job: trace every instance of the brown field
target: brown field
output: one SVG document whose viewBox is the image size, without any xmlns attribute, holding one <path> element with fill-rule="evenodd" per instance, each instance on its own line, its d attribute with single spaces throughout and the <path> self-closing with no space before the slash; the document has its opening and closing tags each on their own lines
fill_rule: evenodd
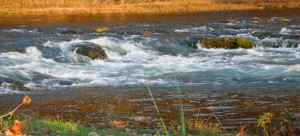
<svg viewBox="0 0 300 136">
<path fill-rule="evenodd" d="M 212 11 L 235 10 L 257 10 L 272 9 L 295 8 L 300 8 L 300 1 L 298 0 L 234 0 L 17 0 L 1 0 L 0 7 L 0 14 L 12 15 L 13 14 L 88 14 L 111 13 L 174 13 L 191 12 Z"/>
</svg>

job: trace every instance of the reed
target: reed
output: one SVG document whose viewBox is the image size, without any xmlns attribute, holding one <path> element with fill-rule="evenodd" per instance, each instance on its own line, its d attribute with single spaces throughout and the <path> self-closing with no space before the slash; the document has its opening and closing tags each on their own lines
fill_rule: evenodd
<svg viewBox="0 0 300 136">
<path fill-rule="evenodd" d="M 182 98 L 181 91 L 179 87 L 178 82 L 176 84 L 177 90 L 177 94 L 179 98 L 180 106 L 180 108 L 179 108 L 181 124 L 182 136 L 185 136 L 186 135 L 186 131 L 185 120 L 183 106 L 182 102 Z"/>
<path fill-rule="evenodd" d="M 171 136 L 170 135 L 164 122 L 163 118 L 162 118 L 159 110 L 153 95 L 152 92 L 149 87 L 147 87 L 149 95 L 150 95 L 154 105 L 157 113 L 160 118 L 160 120 L 163 126 L 163 128 L 167 136 Z M 159 131 L 158 134 L 159 135 L 160 135 Z"/>
</svg>

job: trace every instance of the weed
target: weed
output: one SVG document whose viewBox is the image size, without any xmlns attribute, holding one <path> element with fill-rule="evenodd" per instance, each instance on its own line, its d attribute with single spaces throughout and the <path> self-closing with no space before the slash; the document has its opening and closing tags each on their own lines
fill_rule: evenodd
<svg viewBox="0 0 300 136">
<path fill-rule="evenodd" d="M 152 93 L 149 87 L 147 87 L 148 91 L 148 92 L 150 95 L 156 110 L 158 115 L 160 118 L 160 120 L 163 126 L 165 133 L 169 136 L 170 135 L 162 118 L 159 110 L 157 106 L 156 102 Z M 160 136 L 159 132 L 158 133 Z"/>
<path fill-rule="evenodd" d="M 269 127 L 271 126 L 271 122 L 273 115 L 273 113 L 268 112 L 264 112 L 263 115 L 261 115 L 258 119 L 257 123 L 257 127 L 259 127 L 263 128 L 263 133 L 265 136 L 269 136 L 269 134 L 268 125 Z"/>
</svg>

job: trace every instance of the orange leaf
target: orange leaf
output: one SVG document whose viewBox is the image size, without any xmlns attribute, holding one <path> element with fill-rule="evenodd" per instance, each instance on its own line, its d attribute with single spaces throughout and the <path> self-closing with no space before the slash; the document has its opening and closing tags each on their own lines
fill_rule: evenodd
<svg viewBox="0 0 300 136">
<path fill-rule="evenodd" d="M 30 104 L 32 100 L 31 99 L 29 96 L 25 95 L 25 97 L 23 99 L 23 104 Z"/>
<path fill-rule="evenodd" d="M 21 135 L 22 123 L 22 122 L 18 120 L 14 120 L 14 123 L 12 127 L 11 128 L 11 129 L 13 136 Z"/>
</svg>

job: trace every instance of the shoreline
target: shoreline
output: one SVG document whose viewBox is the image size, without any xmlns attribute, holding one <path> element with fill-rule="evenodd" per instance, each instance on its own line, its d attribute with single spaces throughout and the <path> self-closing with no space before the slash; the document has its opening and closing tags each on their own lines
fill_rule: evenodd
<svg viewBox="0 0 300 136">
<path fill-rule="evenodd" d="M 37 91 L 28 95 L 33 99 L 30 105 L 22 107 L 17 113 L 33 113 L 38 115 L 38 119 L 53 119 L 58 118 L 66 120 L 72 120 L 78 123 L 86 126 L 93 125 L 99 125 L 108 124 L 112 121 L 117 121 L 130 122 L 136 125 L 129 125 L 128 128 L 150 127 L 154 127 L 158 120 L 157 114 L 150 96 L 145 88 L 137 88 L 139 89 L 127 88 L 120 89 L 114 88 L 77 88 L 63 91 Z M 298 105 L 300 102 L 295 96 L 297 92 L 284 93 L 285 95 L 272 96 L 271 94 L 259 94 L 243 92 L 236 93 L 234 92 L 213 92 L 193 91 L 186 91 L 183 89 L 182 100 L 185 112 L 186 118 L 190 120 L 197 118 L 205 120 L 215 113 L 226 128 L 239 128 L 239 124 L 247 122 L 251 124 L 255 123 L 258 117 L 264 112 L 272 112 L 278 117 L 288 115 L 288 113 L 299 113 Z M 179 101 L 175 91 L 157 89 L 153 88 L 153 94 L 162 116 L 167 122 L 179 120 L 178 107 Z M 17 94 L 10 96 L 0 96 L 0 109 L 4 109 L 8 111 L 16 106 L 19 102 L 23 98 L 24 94 Z M 138 118 L 146 118 L 147 122 L 139 122 Z M 288 109 L 284 109 L 288 103 Z"/>
</svg>

